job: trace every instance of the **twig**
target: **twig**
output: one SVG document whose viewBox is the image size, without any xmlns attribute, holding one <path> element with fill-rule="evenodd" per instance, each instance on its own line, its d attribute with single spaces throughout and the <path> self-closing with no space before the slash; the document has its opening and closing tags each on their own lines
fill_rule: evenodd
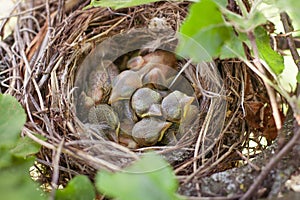
<svg viewBox="0 0 300 200">
<path fill-rule="evenodd" d="M 274 84 L 265 74 L 264 74 L 257 69 L 250 61 L 245 58 L 238 52 L 228 46 L 225 47 L 234 54 L 243 62 L 256 74 L 264 81 L 264 84 L 268 83 L 267 84 L 272 87 L 284 97 L 290 105 L 294 112 L 295 112 L 297 105 L 294 101 L 294 100 L 287 91 L 283 89 L 280 85 L 276 84 L 276 79 Z"/>
<path fill-rule="evenodd" d="M 106 35 L 112 30 L 120 24 L 126 19 L 127 19 L 127 16 L 126 16 L 122 18 L 118 21 L 118 22 L 111 26 L 110 28 L 103 32 L 93 37 L 86 40 L 86 42 L 89 42 L 94 40 L 98 38 Z"/>
<path fill-rule="evenodd" d="M 290 152 L 294 145 L 299 141 L 300 137 L 300 128 L 297 124 L 295 130 L 296 130 L 293 137 L 291 139 L 278 153 L 278 154 L 271 158 L 267 165 L 264 167 L 263 167 L 261 172 L 247 191 L 243 196 L 241 199 L 241 200 L 245 200 L 250 198 L 257 190 L 257 188 L 263 181 L 269 173 L 276 165 L 281 159 L 284 156 L 289 152 Z"/>
<path fill-rule="evenodd" d="M 69 173 L 75 176 L 75 175 L 79 175 L 80 173 L 74 170 L 61 166 L 59 166 L 59 170 L 65 172 Z M 53 164 L 47 161 L 37 158 L 34 159 L 37 161 L 37 162 L 49 167 L 53 167 Z"/>
<path fill-rule="evenodd" d="M 295 30 L 294 29 L 292 25 L 291 20 L 287 13 L 286 12 L 282 12 L 281 11 L 280 16 L 286 35 L 286 37 L 290 51 L 292 55 L 294 61 L 297 66 L 299 72 L 300 68 L 300 57 L 297 51 L 297 50 L 294 39 L 291 33 Z M 300 93 L 300 85 L 298 82 L 297 84 L 296 93 L 297 97 Z"/>
<path fill-rule="evenodd" d="M 240 151 L 236 150 L 236 152 L 241 158 L 247 162 L 247 164 L 248 164 L 254 169 L 257 171 L 260 171 L 260 168 L 249 160 L 246 156 L 241 153 Z"/>
<path fill-rule="evenodd" d="M 0 22 L 1 20 L 2 22 L 0 25 L 0 37 L 4 37 L 4 28 L 7 22 L 9 21 L 10 17 L 12 14 L 14 12 L 21 2 L 22 1 L 17 1 L 19 2 L 15 3 L 14 7 L 11 9 L 9 17 L 4 18 L 0 18 Z"/>
<path fill-rule="evenodd" d="M 237 114 L 239 110 L 239 107 L 237 107 L 236 110 L 235 110 L 227 124 L 222 131 L 220 135 L 221 138 L 229 128 L 233 121 L 236 117 Z M 186 162 L 181 166 L 177 168 L 174 170 L 175 174 L 177 174 L 181 171 L 187 166 L 194 162 L 194 161 L 199 159 L 203 153 L 202 151 L 202 154 L 201 154 L 196 157 L 192 157 L 194 158 Z M 239 100 L 237 104 L 238 105 L 242 104 L 241 103 L 241 99 L 239 97 Z M 193 176 L 197 175 L 193 173 Z M 188 180 L 190 180 L 189 177 Z M 204 154 L 205 156 L 205 153 Z"/>
<path fill-rule="evenodd" d="M 58 185 L 59 173 L 59 162 L 62 151 L 62 150 L 64 143 L 64 138 L 60 143 L 56 151 L 52 152 L 54 153 L 53 166 L 53 172 L 51 184 L 52 185 L 52 189 L 50 197 L 50 199 L 55 199 L 56 190 L 58 189 Z"/>
<path fill-rule="evenodd" d="M 117 166 L 106 161 L 102 159 L 97 158 L 92 156 L 87 153 L 71 147 L 66 147 L 61 149 L 62 152 L 67 154 L 75 158 L 77 158 L 84 161 L 92 163 L 96 166 L 100 168 L 101 167 L 111 171 L 119 171 L 120 169 L 121 168 Z M 25 128 L 24 128 L 26 135 L 32 139 L 34 141 L 49 149 L 54 150 L 58 149 L 57 148 L 56 145 L 51 144 L 40 139 L 33 135 L 31 131 L 29 129 Z"/>
<path fill-rule="evenodd" d="M 273 115 L 277 130 L 280 130 L 282 126 L 281 118 L 276 100 L 274 89 L 263 79 L 263 81 L 267 91 L 269 97 Z M 259 58 L 259 54 L 257 46 L 255 41 L 255 37 L 253 32 L 251 31 L 250 30 L 247 34 L 251 44 L 254 54 L 254 59 L 253 61 L 255 65 L 262 74 L 266 75 L 265 69 L 264 68 L 261 63 Z"/>
<path fill-rule="evenodd" d="M 209 166 L 205 165 L 202 165 L 198 168 L 192 173 L 188 176 L 184 182 L 185 184 L 189 182 L 192 179 L 201 173 L 201 172 L 210 170 L 217 166 L 230 155 L 233 151 L 233 150 L 241 143 L 237 142 L 230 146 L 230 147 L 226 153 L 225 153 L 218 159 L 212 163 L 209 163 Z"/>
<path fill-rule="evenodd" d="M 43 146 L 49 149 L 54 150 L 57 148 L 54 145 L 42 140 L 43 139 L 40 139 L 33 134 L 33 132 L 26 127 L 23 128 L 26 135 L 31 139 L 42 146 Z"/>
<path fill-rule="evenodd" d="M 212 104 L 210 104 L 210 106 L 204 121 L 201 130 L 200 129 L 199 133 L 196 144 L 195 143 L 194 157 L 193 170 L 195 174 L 197 171 L 197 167 L 198 161 L 197 163 L 196 157 L 198 156 L 200 149 L 200 147 L 204 148 L 204 139 L 207 134 L 208 129 L 212 118 Z M 204 163 L 204 160 L 205 154 L 202 154 L 202 163 Z"/>
</svg>

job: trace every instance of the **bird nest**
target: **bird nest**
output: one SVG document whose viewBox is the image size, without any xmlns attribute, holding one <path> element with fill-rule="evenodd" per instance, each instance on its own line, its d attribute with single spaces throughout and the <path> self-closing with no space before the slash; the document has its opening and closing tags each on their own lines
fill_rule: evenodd
<svg viewBox="0 0 300 200">
<path fill-rule="evenodd" d="M 161 2 L 130 8 L 115 10 L 107 8 L 94 8 L 83 10 L 89 1 L 83 1 L 79 4 L 74 5 L 70 3 L 63 6 L 62 1 L 45 4 L 41 1 L 35 1 L 34 5 L 27 3 L 19 4 L 18 23 L 13 34 L 0 43 L 1 65 L 1 92 L 11 94 L 19 100 L 27 113 L 28 118 L 22 133 L 43 145 L 38 155 L 36 168 L 40 168 L 42 183 L 51 183 L 52 175 L 59 172 L 59 179 L 58 184 L 64 184 L 75 174 L 86 174 L 92 178 L 98 169 L 117 171 L 128 165 L 142 154 L 150 150 L 155 151 L 169 161 L 173 167 L 180 181 L 186 183 L 194 176 L 200 177 L 237 166 L 240 161 L 246 157 L 240 153 L 245 148 L 253 155 L 263 147 L 259 145 L 252 147 L 248 146 L 250 139 L 260 145 L 261 136 L 266 136 L 268 141 L 272 141 L 275 133 L 270 134 L 270 129 L 264 130 L 266 124 L 270 127 L 275 124 L 270 118 L 272 114 L 268 105 L 268 99 L 261 80 L 238 60 L 216 60 L 210 63 L 193 63 L 188 59 L 178 55 L 176 63 L 178 75 L 183 76 L 193 89 L 199 112 L 193 126 L 174 143 L 170 144 L 156 144 L 152 146 L 131 148 L 110 140 L 92 137 L 85 128 L 85 121 L 78 116 L 78 110 L 77 106 L 78 92 L 82 85 L 76 85 L 76 80 L 84 84 L 88 79 L 85 75 L 78 78 L 78 74 L 84 74 L 83 68 L 89 68 L 104 60 L 109 60 L 120 66 L 133 54 L 137 52 L 141 55 L 151 53 L 161 49 L 174 53 L 178 41 L 176 31 L 187 15 L 189 3 L 185 2 Z M 46 141 L 39 140 L 36 134 L 44 136 Z M 161 29 L 161 23 L 169 29 Z M 259 127 L 255 124 L 264 124 Z"/>
</svg>

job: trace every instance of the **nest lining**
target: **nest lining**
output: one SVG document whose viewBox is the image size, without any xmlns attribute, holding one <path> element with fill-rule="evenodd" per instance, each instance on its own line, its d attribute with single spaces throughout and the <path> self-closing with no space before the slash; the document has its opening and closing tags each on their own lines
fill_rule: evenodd
<svg viewBox="0 0 300 200">
<path fill-rule="evenodd" d="M 114 171 L 119 170 L 126 164 L 138 158 L 139 153 L 152 149 L 159 150 L 160 153 L 171 151 L 168 147 L 145 148 L 134 151 L 109 141 L 100 141 L 80 140 L 78 132 L 82 127 L 74 112 L 73 96 L 74 88 L 74 79 L 78 66 L 95 46 L 107 38 L 130 29 L 148 26 L 150 19 L 157 17 L 165 17 L 173 30 L 177 30 L 187 14 L 188 3 L 184 2 L 179 3 L 161 2 L 148 5 L 114 11 L 106 8 L 93 8 L 84 12 L 81 8 L 89 2 L 87 1 L 70 13 L 65 13 L 61 10 L 56 11 L 56 7 L 63 8 L 61 1 L 58 5 L 53 2 L 44 7 L 42 2 L 35 2 L 35 6 L 27 4 L 19 5 L 19 10 L 27 10 L 35 7 L 36 10 L 24 14 L 38 20 L 28 18 L 20 20 L 25 16 L 20 16 L 18 25 L 13 36 L 1 43 L 2 66 L 4 70 L 1 74 L 1 92 L 14 95 L 23 105 L 28 115 L 28 119 L 23 132 L 44 146 L 38 156 L 38 160 L 47 170 L 42 170 L 45 178 L 44 182 L 51 182 L 51 177 L 48 173 L 52 173 L 52 166 L 57 174 L 60 169 L 59 183 L 64 184 L 75 174 L 86 174 L 93 177 L 97 169 L 103 168 Z M 245 84 L 250 80 L 256 89 L 264 88 L 260 80 L 239 61 L 217 61 L 226 89 L 226 93 L 223 97 L 228 103 L 225 125 L 211 147 L 209 157 L 204 154 L 195 153 L 195 146 L 200 143 L 194 138 L 182 146 L 174 147 L 179 150 L 183 149 L 188 150 L 174 155 L 176 162 L 172 163 L 176 173 L 180 176 L 180 181 L 185 182 L 195 175 L 199 177 L 236 166 L 239 157 L 236 152 L 242 150 L 249 139 L 249 132 L 254 131 L 244 119 L 243 110 L 240 105 L 243 98 Z M 246 100 L 267 102 L 266 91 L 254 91 L 254 97 L 250 97 Z M 46 142 L 39 141 L 32 133 L 41 134 L 47 138 Z M 92 142 L 92 148 L 98 148 L 103 154 L 97 155 L 90 150 Z M 195 70 L 187 73 L 190 79 L 195 79 Z M 22 29 L 27 29 L 35 31 L 19 31 Z M 177 159 L 182 156 L 182 160 Z M 206 86 L 209 91 L 209 85 Z"/>
</svg>

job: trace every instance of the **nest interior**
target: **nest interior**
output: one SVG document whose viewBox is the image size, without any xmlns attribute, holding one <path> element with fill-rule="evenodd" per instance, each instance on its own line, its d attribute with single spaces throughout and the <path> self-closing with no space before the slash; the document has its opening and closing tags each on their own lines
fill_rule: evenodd
<svg viewBox="0 0 300 200">
<path fill-rule="evenodd" d="M 74 95 L 74 83 L 76 72 L 86 56 L 100 43 L 111 36 L 134 29 L 148 27 L 151 20 L 156 17 L 164 18 L 173 30 L 177 31 L 187 15 L 189 3 L 185 2 L 161 2 L 130 8 L 115 10 L 107 8 L 92 8 L 88 10 L 82 10 L 90 1 L 77 1 L 57 1 L 46 4 L 42 1 L 34 1 L 34 3 L 22 3 L 17 6 L 18 11 L 16 28 L 10 36 L 0 43 L 1 67 L 1 92 L 13 95 L 21 102 L 25 109 L 28 117 L 23 133 L 36 140 L 34 133 L 42 135 L 48 139 L 42 143 L 43 147 L 38 156 L 37 162 L 41 164 L 37 168 L 43 168 L 40 180 L 44 183 L 50 183 L 52 179 L 53 167 L 59 169 L 59 184 L 65 185 L 70 178 L 77 174 L 85 174 L 93 178 L 97 169 L 107 169 L 113 171 L 118 171 L 132 161 L 138 159 L 142 152 L 152 149 L 163 155 L 169 153 L 171 148 L 157 147 L 132 150 L 110 141 L 92 141 L 80 138 L 78 133 L 82 128 L 82 124 L 75 114 Z M 275 127 L 266 92 L 260 79 L 238 60 L 216 60 L 215 63 L 224 84 L 222 89 L 224 93 L 220 95 L 227 105 L 223 118 L 216 122 L 224 121 L 224 125 L 218 132 L 209 148 L 209 152 L 203 152 L 198 149 L 204 137 L 200 138 L 199 134 L 203 126 L 196 127 L 194 136 L 184 144 L 176 145 L 172 148 L 176 150 L 169 158 L 176 157 L 171 163 L 181 183 L 187 183 L 193 177 L 200 177 L 240 165 L 243 160 L 239 153 L 244 149 L 248 150 L 248 156 L 255 154 L 264 148 L 260 143 L 263 135 L 271 143 L 276 136 L 276 131 L 272 129 L 267 129 L 263 127 Z M 199 98 L 207 98 L 203 93 L 203 88 L 196 87 L 199 91 Z M 249 147 L 249 140 L 258 143 L 255 147 Z M 187 73 L 191 77 L 195 77 L 195 69 Z M 209 100 L 201 106 L 206 107 L 212 102 Z M 201 116 L 205 119 L 208 109 Z M 206 85 L 204 89 L 210 91 L 210 86 Z M 194 82 L 206 83 L 205 79 Z"/>
</svg>

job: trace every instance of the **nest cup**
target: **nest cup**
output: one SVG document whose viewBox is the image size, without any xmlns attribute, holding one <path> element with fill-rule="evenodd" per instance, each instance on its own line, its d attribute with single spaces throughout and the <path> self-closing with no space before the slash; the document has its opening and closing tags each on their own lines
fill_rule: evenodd
<svg viewBox="0 0 300 200">
<path fill-rule="evenodd" d="M 191 156 L 191 152 L 186 149 L 193 147 L 197 139 L 201 141 L 202 149 L 207 150 L 209 146 L 213 146 L 215 140 L 222 129 L 225 117 L 226 103 L 222 97 L 222 81 L 213 62 L 209 63 L 202 63 L 198 64 L 175 53 L 175 51 L 178 41 L 178 33 L 169 28 L 156 28 L 151 27 L 142 29 L 134 29 L 110 37 L 98 44 L 94 50 L 87 56 L 79 67 L 76 74 L 75 83 L 74 102 L 76 106 L 76 115 L 80 120 L 78 133 L 81 140 L 88 141 L 84 146 L 88 149 L 89 154 L 96 158 L 103 159 L 118 166 L 125 166 L 137 156 L 131 157 L 127 155 L 136 155 L 136 152 L 142 152 L 150 150 L 154 150 L 160 153 L 171 163 L 182 161 Z M 168 72 L 172 72 L 176 75 L 173 80 L 169 85 L 162 85 L 172 91 L 180 91 L 192 97 L 196 100 L 192 103 L 197 107 L 199 111 L 195 120 L 180 136 L 177 141 L 169 144 L 159 145 L 155 144 L 152 146 L 135 149 L 129 149 L 106 139 L 100 135 L 98 130 L 85 126 L 89 110 L 80 108 L 80 95 L 88 86 L 90 75 L 98 65 L 110 61 L 119 64 L 119 71 L 127 70 L 125 64 L 133 53 L 146 54 L 150 53 L 161 50 L 173 53 L 177 56 L 177 71 L 170 67 L 164 66 Z M 203 53 L 207 55 L 204 49 L 199 47 Z"/>
</svg>

